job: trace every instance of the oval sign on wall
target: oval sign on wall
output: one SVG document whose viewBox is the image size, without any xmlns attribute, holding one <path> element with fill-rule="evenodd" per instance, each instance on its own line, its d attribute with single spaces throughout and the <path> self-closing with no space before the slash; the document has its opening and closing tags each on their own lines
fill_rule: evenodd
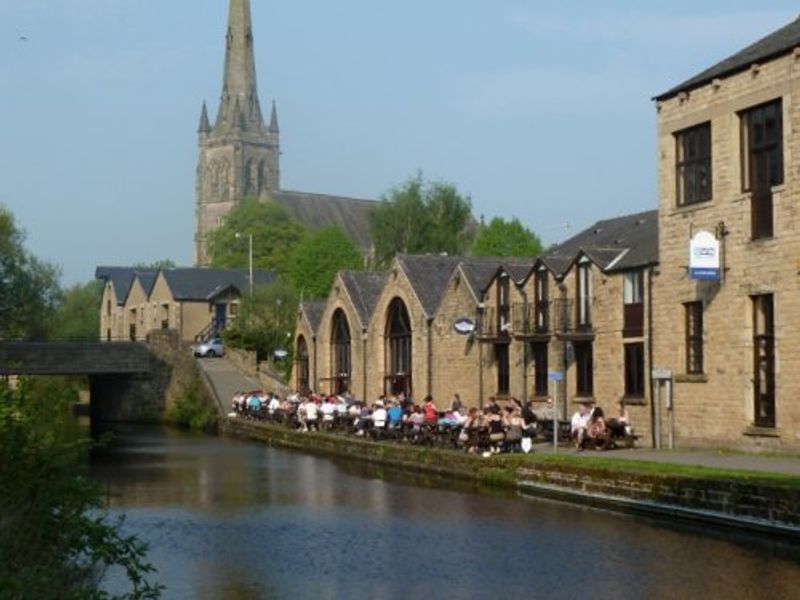
<svg viewBox="0 0 800 600">
<path fill-rule="evenodd" d="M 453 327 L 456 332 L 461 335 L 466 335 L 470 334 L 474 332 L 476 327 L 474 322 L 470 319 L 466 317 L 463 317 L 458 319 L 454 322 Z"/>
</svg>

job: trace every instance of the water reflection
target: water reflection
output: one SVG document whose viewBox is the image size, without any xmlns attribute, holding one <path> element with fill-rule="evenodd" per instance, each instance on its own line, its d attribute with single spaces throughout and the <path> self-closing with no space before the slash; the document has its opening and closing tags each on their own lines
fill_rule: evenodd
<svg viewBox="0 0 800 600">
<path fill-rule="evenodd" d="M 724 532 L 713 537 L 694 530 L 550 502 L 521 499 L 509 494 L 477 494 L 472 488 L 366 467 L 362 464 L 328 460 L 231 440 L 189 435 L 167 429 L 128 429 L 116 443 L 93 456 L 92 473 L 114 493 L 114 504 L 129 515 L 127 527 L 147 540 L 170 598 L 337 598 L 460 597 L 572 597 L 581 596 L 671 598 L 677 597 L 763 597 L 767 581 L 770 598 L 791 597 L 800 584 L 800 560 L 795 548 L 726 537 Z"/>
</svg>

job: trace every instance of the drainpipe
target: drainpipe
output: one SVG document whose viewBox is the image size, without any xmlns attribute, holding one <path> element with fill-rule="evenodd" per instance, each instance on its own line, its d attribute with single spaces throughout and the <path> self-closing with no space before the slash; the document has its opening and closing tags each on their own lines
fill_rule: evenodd
<svg viewBox="0 0 800 600">
<path fill-rule="evenodd" d="M 479 408 L 483 410 L 484 404 L 484 391 L 483 372 L 484 368 L 483 363 L 483 342 L 479 339 L 477 340 L 478 350 L 479 397 Z M 480 302 L 477 307 L 476 322 L 476 329 L 477 331 L 472 334 L 476 334 L 481 331 L 483 318 L 484 306 L 483 302 Z"/>
<path fill-rule="evenodd" d="M 647 329 L 648 337 L 647 335 L 648 377 L 649 381 L 651 416 L 651 435 L 652 447 L 657 447 L 656 432 L 655 424 L 657 416 L 655 412 L 659 408 L 655 406 L 654 385 L 654 381 L 652 377 L 652 371 L 654 367 L 653 360 L 654 331 L 653 324 L 653 279 L 655 271 L 654 265 L 648 269 L 648 295 L 647 318 L 648 322 Z"/>
<path fill-rule="evenodd" d="M 367 340 L 368 338 L 366 328 L 362 332 L 362 369 L 363 389 L 363 393 L 362 397 L 366 402 L 368 398 L 367 391 Z"/>
<path fill-rule="evenodd" d="M 428 344 L 427 353 L 427 394 L 432 396 L 432 363 L 433 359 L 432 338 L 432 330 L 433 318 L 427 318 L 427 346 Z"/>
<path fill-rule="evenodd" d="M 312 338 L 313 344 L 314 367 L 313 369 L 313 389 L 315 393 L 319 394 L 317 375 L 318 371 L 317 352 L 317 336 L 313 334 Z"/>
<path fill-rule="evenodd" d="M 528 374 L 527 370 L 529 365 L 529 356 L 528 352 L 529 343 L 527 339 L 521 340 L 523 347 L 522 381 L 522 398 L 523 402 L 528 402 Z M 528 327 L 527 327 L 529 311 L 528 310 L 528 298 L 524 288 L 519 290 L 523 299 L 523 303 L 522 307 L 523 313 L 521 321 L 521 325 L 523 325 L 524 331 L 523 333 L 528 334 Z"/>
</svg>

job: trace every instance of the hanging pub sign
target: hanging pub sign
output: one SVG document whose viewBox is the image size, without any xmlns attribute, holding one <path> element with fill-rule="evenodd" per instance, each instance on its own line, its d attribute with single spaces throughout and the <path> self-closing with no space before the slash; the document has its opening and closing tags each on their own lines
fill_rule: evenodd
<svg viewBox="0 0 800 600">
<path fill-rule="evenodd" d="M 700 230 L 690 239 L 689 275 L 691 279 L 716 281 L 720 279 L 720 245 L 715 235 L 707 231 Z"/>
</svg>

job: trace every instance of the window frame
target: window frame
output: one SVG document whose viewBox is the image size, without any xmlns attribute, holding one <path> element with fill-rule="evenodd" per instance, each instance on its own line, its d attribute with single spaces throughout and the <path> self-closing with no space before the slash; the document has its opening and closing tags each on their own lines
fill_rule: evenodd
<svg viewBox="0 0 800 600">
<path fill-rule="evenodd" d="M 534 370 L 534 395 L 543 397 L 548 395 L 549 388 L 548 371 L 548 342 L 535 342 L 531 344 L 531 354 L 533 358 Z"/>
<path fill-rule="evenodd" d="M 593 344 L 590 342 L 573 342 L 573 349 L 575 361 L 576 375 L 576 396 L 581 397 L 592 397 L 594 388 L 593 383 Z"/>
<path fill-rule="evenodd" d="M 705 373 L 704 358 L 704 345 L 703 341 L 704 327 L 704 308 L 702 300 L 698 300 L 684 303 L 685 319 L 685 332 L 686 374 L 700 375 Z"/>
<path fill-rule="evenodd" d="M 712 135 L 711 122 L 707 121 L 674 133 L 676 148 L 675 164 L 676 184 L 676 206 L 681 207 L 690 206 L 711 201 L 713 197 Z M 707 184 L 703 187 L 698 183 L 705 168 Z M 687 190 L 692 190 L 691 195 L 687 195 Z M 691 180 L 691 186 L 686 184 Z"/>
<path fill-rule="evenodd" d="M 624 354 L 625 396 L 631 398 L 644 398 L 646 389 L 645 374 L 645 365 L 644 342 L 625 343 L 623 348 Z"/>
</svg>

